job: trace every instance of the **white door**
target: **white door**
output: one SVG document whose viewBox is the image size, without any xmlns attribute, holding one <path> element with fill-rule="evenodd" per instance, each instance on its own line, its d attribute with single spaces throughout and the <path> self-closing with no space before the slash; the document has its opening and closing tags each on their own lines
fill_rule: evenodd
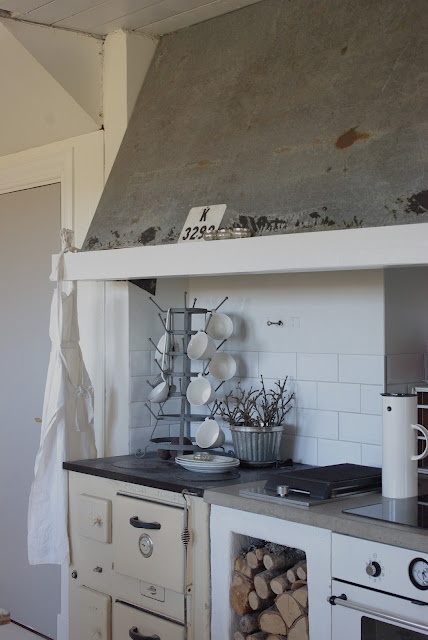
<svg viewBox="0 0 428 640">
<path fill-rule="evenodd" d="M 51 256 L 60 249 L 60 184 L 46 186 L 0 195 L 0 427 L 0 607 L 10 611 L 12 619 L 52 638 L 56 638 L 57 616 L 60 611 L 60 567 L 51 565 L 29 566 L 27 558 L 27 514 L 29 493 L 34 474 L 34 464 L 40 438 L 40 421 L 50 348 L 49 331 L 50 304 L 54 285 L 49 281 Z"/>
</svg>

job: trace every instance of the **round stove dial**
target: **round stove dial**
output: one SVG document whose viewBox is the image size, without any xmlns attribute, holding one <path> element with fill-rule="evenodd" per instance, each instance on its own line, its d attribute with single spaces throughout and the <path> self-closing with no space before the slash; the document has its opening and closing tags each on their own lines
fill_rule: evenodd
<svg viewBox="0 0 428 640">
<path fill-rule="evenodd" d="M 409 576 L 412 583 L 415 587 L 421 590 L 428 590 L 428 563 L 425 559 L 421 558 L 416 558 L 409 564 Z"/>
<path fill-rule="evenodd" d="M 366 568 L 366 572 L 369 576 L 373 577 L 377 577 L 380 576 L 382 569 L 380 564 L 376 561 L 371 561 L 367 564 Z"/>
<path fill-rule="evenodd" d="M 151 556 L 153 552 L 153 542 L 149 535 L 145 533 L 140 536 L 139 541 L 139 549 L 142 555 L 147 558 Z"/>
</svg>

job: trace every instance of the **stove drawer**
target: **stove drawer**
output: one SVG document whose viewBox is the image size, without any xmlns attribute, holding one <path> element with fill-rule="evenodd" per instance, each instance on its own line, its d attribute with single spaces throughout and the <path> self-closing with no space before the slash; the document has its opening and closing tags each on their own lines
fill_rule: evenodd
<svg viewBox="0 0 428 640">
<path fill-rule="evenodd" d="M 81 640 L 84 638 L 96 638 L 99 640 L 111 640 L 111 598 L 109 595 L 95 591 L 84 586 L 80 586 L 70 589 L 70 608 L 69 613 L 70 623 L 70 640 Z"/>
<path fill-rule="evenodd" d="M 118 494 L 114 509 L 113 522 L 113 548 L 114 568 L 116 572 L 181 593 L 184 593 L 184 577 L 185 549 L 181 539 L 184 521 L 184 509 Z"/>
<path fill-rule="evenodd" d="M 156 616 L 121 601 L 115 601 L 113 608 L 113 638 L 118 639 L 149 640 L 153 639 L 166 640 L 184 640 L 185 636 L 185 628 L 181 625 L 175 623 L 162 617 Z"/>
</svg>

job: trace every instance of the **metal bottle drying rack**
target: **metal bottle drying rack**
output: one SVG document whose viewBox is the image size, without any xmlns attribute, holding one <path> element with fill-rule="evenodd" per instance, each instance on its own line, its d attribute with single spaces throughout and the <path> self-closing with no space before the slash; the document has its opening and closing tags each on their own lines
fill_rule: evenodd
<svg viewBox="0 0 428 640">
<path fill-rule="evenodd" d="M 191 339 L 200 329 L 194 328 L 194 319 L 203 316 L 205 320 L 204 325 L 206 330 L 209 321 L 208 314 L 218 310 L 228 299 L 227 295 L 218 306 L 211 310 L 196 307 L 197 298 L 195 298 L 191 307 L 187 306 L 187 292 L 184 292 L 184 307 L 178 308 L 162 309 L 153 298 L 149 298 L 160 311 L 159 316 L 165 331 L 165 342 L 162 363 L 157 362 L 161 374 L 167 378 L 170 385 L 170 389 L 167 399 L 161 403 L 158 413 L 153 411 L 150 403 L 145 403 L 156 422 L 150 440 L 159 449 L 172 450 L 180 453 L 200 450 L 196 444 L 185 444 L 184 438 L 191 439 L 191 424 L 195 422 L 202 422 L 205 418 L 215 416 L 219 403 L 215 400 L 207 413 L 194 413 L 191 405 L 187 398 L 186 392 L 192 378 L 198 376 L 200 372 L 191 370 L 192 362 L 187 355 L 187 349 Z M 153 437 L 160 421 L 174 422 L 179 423 L 179 432 L 176 436 L 164 437 Z M 180 398 L 180 412 L 164 412 L 164 405 L 172 398 Z M 176 362 L 179 357 L 183 364 L 181 371 L 175 371 Z M 174 350 L 176 344 L 182 343 L 182 349 Z M 225 338 L 217 347 L 217 351 L 226 342 Z M 150 339 L 156 350 L 160 353 L 158 346 Z M 178 438 L 178 443 L 174 444 L 170 441 L 174 438 Z M 223 383 L 221 382 L 215 390 L 216 392 Z M 204 374 L 208 366 L 204 366 L 203 372 Z M 162 314 L 166 314 L 165 320 Z"/>
</svg>

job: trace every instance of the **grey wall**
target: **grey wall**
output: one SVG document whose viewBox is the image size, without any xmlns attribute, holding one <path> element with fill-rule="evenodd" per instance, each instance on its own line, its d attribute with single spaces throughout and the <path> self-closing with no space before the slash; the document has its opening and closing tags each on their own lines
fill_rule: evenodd
<svg viewBox="0 0 428 640">
<path fill-rule="evenodd" d="M 224 225 L 238 222 L 249 225 L 256 234 L 284 233 L 427 222 L 428 200 L 423 171 L 426 161 L 426 61 L 427 5 L 425 0 L 268 0 L 163 37 L 141 92 L 128 129 L 83 248 L 93 249 L 176 242 L 190 207 L 227 203 Z"/>
</svg>

